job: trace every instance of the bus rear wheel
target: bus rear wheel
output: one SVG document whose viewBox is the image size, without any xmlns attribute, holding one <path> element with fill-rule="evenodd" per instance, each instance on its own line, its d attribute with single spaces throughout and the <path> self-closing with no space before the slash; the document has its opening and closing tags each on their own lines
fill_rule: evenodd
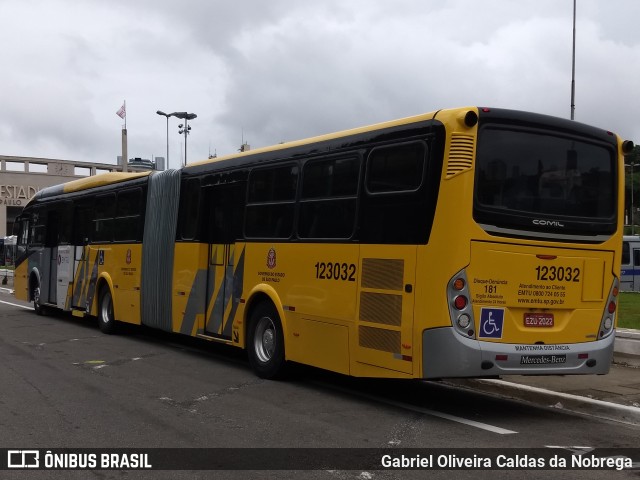
<svg viewBox="0 0 640 480">
<path fill-rule="evenodd" d="M 98 310 L 98 317 L 99 327 L 102 332 L 106 334 L 112 334 L 115 330 L 115 320 L 112 297 L 109 287 L 105 287 L 100 291 Z"/>
<path fill-rule="evenodd" d="M 247 343 L 249 363 L 254 371 L 260 378 L 271 379 L 281 378 L 284 374 L 286 366 L 284 344 L 284 336 L 279 316 L 273 305 L 266 303 L 260 303 L 251 315 L 248 331 Z"/>
</svg>

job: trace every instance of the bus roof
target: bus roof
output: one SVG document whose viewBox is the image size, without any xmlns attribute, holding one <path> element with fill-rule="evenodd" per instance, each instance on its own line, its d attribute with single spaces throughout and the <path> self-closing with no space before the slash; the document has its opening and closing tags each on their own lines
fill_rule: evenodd
<svg viewBox="0 0 640 480">
<path fill-rule="evenodd" d="M 522 118 L 528 121 L 535 121 L 546 125 L 561 126 L 566 128 L 577 129 L 600 137 L 605 134 L 613 135 L 602 129 L 570 120 L 544 114 L 506 109 L 492 108 L 480 108 L 475 105 L 455 108 L 443 109 L 417 115 L 322 135 L 269 146 L 189 163 L 185 168 L 188 172 L 192 166 L 198 170 L 204 166 L 235 159 L 248 159 L 252 156 L 265 153 L 281 151 L 349 137 L 390 128 L 398 127 L 420 122 L 426 122 L 472 110 L 478 113 L 482 110 L 482 115 L 490 114 L 494 119 L 505 116 L 510 119 Z"/>
<path fill-rule="evenodd" d="M 342 138 L 367 132 L 409 124 L 422 121 L 433 120 L 436 114 L 443 112 L 440 110 L 413 116 L 394 120 L 327 134 L 278 144 L 214 158 L 197 161 L 188 164 L 186 168 L 195 166 L 199 166 L 247 156 L 304 146 L 310 144 Z M 451 111 L 475 109 L 477 107 L 461 107 L 454 109 L 450 109 Z"/>
<path fill-rule="evenodd" d="M 110 172 L 75 180 L 65 183 L 45 188 L 36 193 L 32 201 L 40 200 L 65 193 L 70 193 L 131 180 L 144 177 L 150 175 L 150 171 L 144 172 Z"/>
</svg>

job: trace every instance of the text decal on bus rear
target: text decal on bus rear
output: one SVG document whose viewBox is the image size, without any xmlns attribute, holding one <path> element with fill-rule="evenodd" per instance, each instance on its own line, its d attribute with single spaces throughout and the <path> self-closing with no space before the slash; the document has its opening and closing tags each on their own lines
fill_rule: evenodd
<svg viewBox="0 0 640 480">
<path fill-rule="evenodd" d="M 546 226 L 550 226 L 564 228 L 564 224 L 559 221 L 552 220 L 536 219 L 535 219 L 531 222 L 536 225 Z"/>
<path fill-rule="evenodd" d="M 545 281 L 576 282 L 576 283 L 580 282 L 580 276 L 581 272 L 579 268 L 566 267 L 560 266 L 559 267 L 553 266 L 537 266 L 535 269 L 537 276 L 537 280 Z"/>
</svg>

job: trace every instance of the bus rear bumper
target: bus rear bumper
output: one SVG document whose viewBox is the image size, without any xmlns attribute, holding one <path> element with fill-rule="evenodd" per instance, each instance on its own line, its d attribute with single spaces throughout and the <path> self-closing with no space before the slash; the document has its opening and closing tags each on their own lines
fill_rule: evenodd
<svg viewBox="0 0 640 480">
<path fill-rule="evenodd" d="M 505 375 L 539 375 L 604 374 L 608 373 L 612 361 L 615 335 L 593 342 L 546 345 L 529 345 L 488 342 L 465 338 L 450 327 L 435 328 L 423 331 L 423 378 L 483 377 Z"/>
</svg>

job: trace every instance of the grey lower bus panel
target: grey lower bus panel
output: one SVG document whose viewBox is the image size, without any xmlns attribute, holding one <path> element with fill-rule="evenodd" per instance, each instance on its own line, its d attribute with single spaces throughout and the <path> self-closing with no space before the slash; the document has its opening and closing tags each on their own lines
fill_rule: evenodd
<svg viewBox="0 0 640 480">
<path fill-rule="evenodd" d="M 482 341 L 463 337 L 451 327 L 443 327 L 423 331 L 423 378 L 483 377 L 501 375 L 528 375 L 555 374 L 560 375 L 583 374 L 608 374 L 613 355 L 615 332 L 601 340 L 591 342 L 550 345 L 522 345 Z"/>
</svg>

